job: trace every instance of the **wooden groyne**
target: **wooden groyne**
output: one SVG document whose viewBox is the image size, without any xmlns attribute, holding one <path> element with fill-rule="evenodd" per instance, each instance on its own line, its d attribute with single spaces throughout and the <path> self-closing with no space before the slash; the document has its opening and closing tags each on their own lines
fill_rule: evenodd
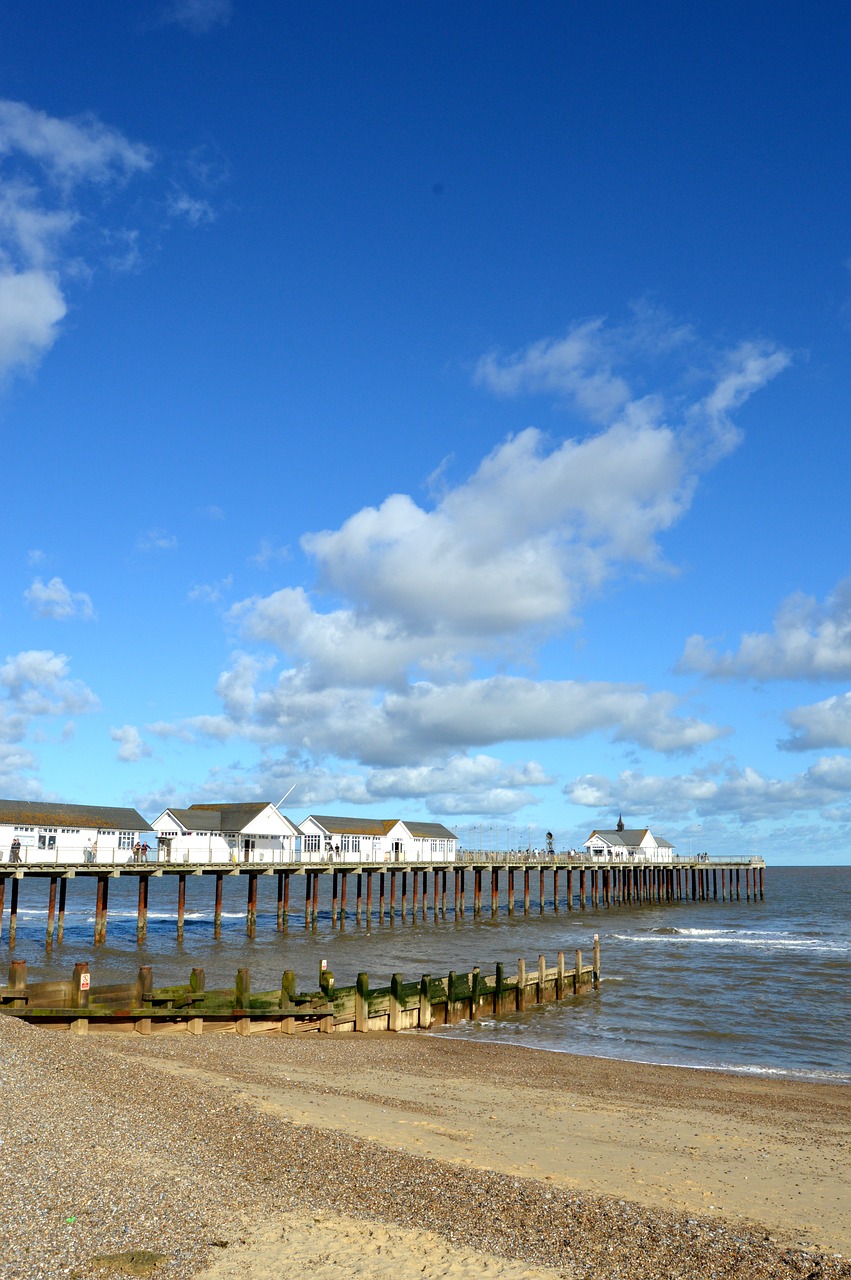
<svg viewBox="0 0 851 1280">
<path fill-rule="evenodd" d="M 177 878 L 176 931 L 178 942 L 184 938 L 187 877 L 215 877 L 213 916 L 215 938 L 221 937 L 224 877 L 247 877 L 246 934 L 253 938 L 257 931 L 258 877 L 277 876 L 277 930 L 287 929 L 293 915 L 303 917 L 305 928 L 318 927 L 321 882 L 325 882 L 331 927 L 344 926 L 347 919 L 368 926 L 396 921 L 476 917 L 486 913 L 488 887 L 490 915 L 541 912 L 604 910 L 653 904 L 764 899 L 764 860 L 727 860 L 685 859 L 670 863 L 581 861 L 561 855 L 531 863 L 508 855 L 482 855 L 482 861 L 433 865 L 365 864 L 278 865 L 140 864 L 59 868 L 55 865 L 0 866 L 0 937 L 2 941 L 8 882 L 8 948 L 16 946 L 19 887 L 25 877 L 49 881 L 45 943 L 47 950 L 63 942 L 68 883 L 95 880 L 94 946 L 106 942 L 110 883 L 121 875 L 138 878 L 137 943 L 143 946 L 147 932 L 150 879 L 165 876 Z M 293 882 L 304 886 L 294 909 L 291 897 Z"/>
<path fill-rule="evenodd" d="M 543 955 L 529 969 L 521 958 L 513 974 L 497 963 L 494 974 L 483 974 L 478 966 L 468 973 L 451 972 L 445 977 L 422 976 L 417 982 L 406 982 L 401 974 L 393 974 L 389 987 L 370 989 L 367 973 L 359 973 L 355 985 L 336 988 L 332 972 L 322 971 L 317 991 L 298 993 L 295 972 L 285 971 L 278 990 L 252 994 L 249 970 L 240 968 L 233 988 L 207 991 L 204 970 L 195 967 L 187 984 L 155 989 L 150 965 L 140 968 L 134 983 L 92 986 L 88 964 L 78 962 L 69 981 L 27 983 L 26 961 L 12 961 L 6 987 L 0 987 L 0 1012 L 43 1026 L 65 1028 L 76 1034 L 87 1034 L 90 1028 L 144 1034 L 179 1030 L 194 1034 L 235 1030 L 237 1034 L 318 1032 L 329 1033 L 396 1031 L 451 1025 L 483 1016 L 500 1017 L 581 994 L 600 985 L 600 941 L 595 934 L 592 965 L 583 965 L 581 950 L 575 952 L 573 968 L 566 968 L 564 952 L 558 954 L 555 967 L 549 968 Z"/>
</svg>

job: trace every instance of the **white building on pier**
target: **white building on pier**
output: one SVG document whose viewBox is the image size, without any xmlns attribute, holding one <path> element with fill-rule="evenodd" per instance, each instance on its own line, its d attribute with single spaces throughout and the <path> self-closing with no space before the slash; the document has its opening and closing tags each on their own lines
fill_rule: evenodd
<svg viewBox="0 0 851 1280">
<path fill-rule="evenodd" d="M 326 860 L 350 863 L 425 862 L 450 862 L 456 860 L 457 836 L 442 824 L 409 820 L 342 817 L 322 815 L 311 815 L 299 825 L 302 836 L 302 861 L 309 862 Z"/>
<path fill-rule="evenodd" d="M 621 816 L 615 830 L 594 830 L 584 844 L 592 858 L 607 861 L 622 861 L 641 860 L 656 863 L 672 862 L 674 846 L 662 837 L 654 836 L 649 828 L 637 829 L 626 829 Z"/>
<path fill-rule="evenodd" d="M 168 808 L 151 824 L 157 835 L 157 860 L 165 862 L 208 863 L 290 863 L 297 861 L 300 833 L 297 827 L 272 804 L 265 801 L 227 804 L 209 803 L 195 804 L 187 808 Z"/>
<path fill-rule="evenodd" d="M 153 838 L 153 829 L 135 809 L 109 806 L 50 803 L 38 801 L 0 800 L 0 861 L 27 864 L 114 864 L 130 860 L 136 847 Z"/>
</svg>

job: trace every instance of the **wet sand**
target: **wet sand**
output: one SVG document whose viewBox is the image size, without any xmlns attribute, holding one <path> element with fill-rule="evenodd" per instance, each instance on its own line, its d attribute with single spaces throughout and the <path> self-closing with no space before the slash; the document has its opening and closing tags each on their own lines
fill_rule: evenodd
<svg viewBox="0 0 851 1280">
<path fill-rule="evenodd" d="M 163 1256 L 154 1276 L 265 1280 L 407 1277 L 599 1278 L 851 1276 L 851 1089 L 656 1067 L 469 1043 L 438 1036 L 100 1035 L 81 1039 L 0 1021 L 1 1170 L 6 1194 L 0 1277 L 122 1274 L 120 1258 L 140 1249 Z"/>
</svg>

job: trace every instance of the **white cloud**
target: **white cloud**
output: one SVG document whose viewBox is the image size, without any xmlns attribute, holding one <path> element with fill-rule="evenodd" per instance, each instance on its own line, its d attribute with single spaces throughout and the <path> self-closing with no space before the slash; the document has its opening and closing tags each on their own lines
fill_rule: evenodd
<svg viewBox="0 0 851 1280">
<path fill-rule="evenodd" d="M 303 670 L 287 669 L 270 686 L 262 681 L 272 665 L 240 653 L 216 684 L 223 706 L 223 714 L 191 717 L 182 725 L 201 736 L 221 742 L 240 737 L 266 746 L 284 745 L 374 766 L 397 766 L 500 742 L 572 739 L 599 731 L 616 741 L 633 743 L 663 752 L 686 752 L 718 738 L 725 731 L 695 719 L 676 715 L 677 700 L 669 693 L 648 694 L 638 686 L 599 682 L 541 681 L 502 676 L 438 685 L 423 681 L 378 695 L 371 688 L 313 684 Z"/>
<path fill-rule="evenodd" d="M 289 546 L 276 546 L 270 539 L 262 537 L 257 552 L 248 558 L 250 562 L 265 568 L 272 560 L 287 560 L 291 554 Z"/>
<path fill-rule="evenodd" d="M 187 599 L 191 602 L 218 603 L 222 598 L 223 594 L 231 588 L 233 581 L 233 575 L 229 575 L 213 583 L 205 584 L 195 584 L 188 592 Z"/>
<path fill-rule="evenodd" d="M 168 213 L 173 219 L 186 221 L 192 228 L 211 223 L 216 219 L 216 212 L 210 202 L 205 199 L 191 196 L 184 191 L 174 191 L 168 199 Z"/>
<path fill-rule="evenodd" d="M 45 717 L 75 715 L 95 711 L 99 705 L 97 697 L 83 682 L 70 678 L 69 661 L 66 655 L 47 650 L 28 650 L 9 657 L 0 667 L 0 742 L 19 743 L 26 737 L 33 720 Z"/>
<path fill-rule="evenodd" d="M 54 343 L 58 335 L 58 325 L 66 314 L 67 306 L 54 277 L 43 271 L 32 269 L 20 272 L 0 271 L 0 377 L 4 377 L 13 370 L 32 366 Z"/>
<path fill-rule="evenodd" d="M 851 801 L 851 758 L 834 756 L 820 758 L 807 770 L 788 779 L 771 778 L 748 766 L 742 767 L 731 763 L 697 770 L 685 775 L 665 776 L 646 775 L 639 771 L 625 771 L 613 779 L 600 775 L 584 775 L 564 786 L 564 794 L 574 803 L 610 813 L 617 810 L 646 815 L 649 820 L 681 819 L 693 815 L 698 817 L 727 816 L 743 824 L 765 819 L 782 818 L 797 813 L 822 810 Z"/>
<path fill-rule="evenodd" d="M 679 671 L 702 674 L 713 678 L 798 679 L 818 680 L 851 678 L 851 577 L 839 583 L 822 605 L 813 597 L 798 593 L 790 596 L 781 605 L 775 618 L 773 631 L 765 633 L 745 633 L 736 652 L 718 653 L 701 634 L 689 637 L 678 665 Z"/>
<path fill-rule="evenodd" d="M 232 0 L 169 0 L 163 10 L 163 21 L 182 26 L 194 34 L 205 34 L 216 26 L 225 25 L 229 22 L 232 11 Z"/>
<path fill-rule="evenodd" d="M 781 749 L 794 751 L 816 749 L 851 747 L 851 693 L 846 692 L 813 704 L 792 709 L 784 713 L 784 718 L 792 731 L 791 735 L 778 743 Z"/>
<path fill-rule="evenodd" d="M 29 566 L 34 567 L 44 562 L 46 557 L 44 551 L 40 549 L 32 549 L 27 552 L 27 563 Z"/>
<path fill-rule="evenodd" d="M 54 577 L 46 584 L 37 576 L 32 584 L 24 593 L 25 599 L 36 616 L 58 620 L 93 620 L 96 616 L 91 598 L 86 592 L 71 592 L 60 577 Z"/>
<path fill-rule="evenodd" d="M 62 251 L 70 235 L 90 220 L 84 215 L 82 187 L 106 188 L 151 168 L 153 156 L 147 147 L 132 142 L 91 115 L 62 120 L 17 101 L 0 100 L 0 378 L 32 366 L 54 344 L 67 309 L 61 283 L 62 270 L 71 269 L 71 262 L 63 262 Z"/>
<path fill-rule="evenodd" d="M 116 754 L 118 760 L 124 762 L 137 762 L 143 758 L 151 755 L 151 749 L 144 741 L 137 727 L 129 724 L 118 728 L 111 728 L 110 733 L 111 739 L 120 744 Z"/>
<path fill-rule="evenodd" d="M 155 550 L 168 550 L 176 548 L 178 544 L 177 536 L 159 528 L 154 528 L 142 534 L 137 538 L 136 549 L 143 552 Z"/>
</svg>

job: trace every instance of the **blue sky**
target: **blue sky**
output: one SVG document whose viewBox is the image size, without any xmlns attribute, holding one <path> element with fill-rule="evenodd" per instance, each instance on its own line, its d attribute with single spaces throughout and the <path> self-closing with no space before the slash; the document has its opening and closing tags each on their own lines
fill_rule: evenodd
<svg viewBox="0 0 851 1280">
<path fill-rule="evenodd" d="M 269 0 L 154 0 L 119 6 L 101 0 L 5 0 L 0 21 L 0 415 L 6 476 L 0 619 L 0 790 L 5 796 L 135 804 L 150 818 L 168 803 L 284 796 L 296 821 L 311 811 L 439 817 L 472 842 L 524 843 L 549 828 L 571 846 L 619 815 L 687 847 L 763 853 L 774 861 L 848 862 L 851 813 L 851 581 L 848 490 L 851 321 L 848 14 L 835 5 L 630 4 L 280 5 Z"/>
</svg>

